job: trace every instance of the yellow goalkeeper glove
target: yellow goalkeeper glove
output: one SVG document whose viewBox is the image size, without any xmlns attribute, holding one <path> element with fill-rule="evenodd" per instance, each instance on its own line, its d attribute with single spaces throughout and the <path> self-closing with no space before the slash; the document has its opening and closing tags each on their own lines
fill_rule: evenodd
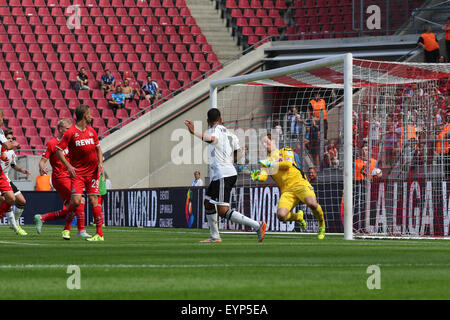
<svg viewBox="0 0 450 320">
<path fill-rule="evenodd" d="M 268 160 L 259 160 L 258 162 L 262 167 L 266 167 L 269 168 L 273 167 L 273 162 Z"/>
<path fill-rule="evenodd" d="M 253 182 L 254 181 L 258 181 L 259 179 L 260 170 L 252 170 L 250 175 Z"/>
</svg>

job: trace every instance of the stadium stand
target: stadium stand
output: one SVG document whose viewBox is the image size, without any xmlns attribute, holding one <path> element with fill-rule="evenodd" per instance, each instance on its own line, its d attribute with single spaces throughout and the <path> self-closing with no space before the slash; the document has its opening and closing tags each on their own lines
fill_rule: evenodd
<svg viewBox="0 0 450 320">
<path fill-rule="evenodd" d="M 268 37 L 283 40 L 303 40 L 332 38 L 355 37 L 359 36 L 357 27 L 353 26 L 353 15 L 359 16 L 358 12 L 352 12 L 352 0 L 300 0 L 296 1 L 274 0 L 216 0 L 216 6 L 221 12 L 221 17 L 226 20 L 226 24 L 232 31 L 232 35 L 236 37 L 238 45 L 245 49 L 253 45 L 259 45 Z M 381 31 L 374 31 L 370 35 L 387 35 L 392 34 L 400 28 L 409 18 L 413 9 L 423 6 L 424 0 L 413 0 L 407 1 L 391 2 L 389 8 L 389 17 L 382 16 L 382 22 L 384 26 L 388 18 L 388 29 Z M 383 0 L 377 3 L 383 13 L 386 4 Z"/>
<path fill-rule="evenodd" d="M 197 82 L 209 74 L 214 67 L 220 64 L 189 10 L 185 0 L 153 0 L 149 1 L 129 0 L 89 0 L 85 1 L 46 0 L 17 1 L 12 4 L 0 3 L 0 90 L 0 97 L 5 114 L 5 126 L 14 128 L 16 136 L 25 145 L 38 150 L 54 135 L 55 119 L 63 117 L 73 117 L 72 112 L 77 104 L 84 103 L 90 105 L 95 115 L 102 116 L 95 120 L 94 127 L 101 134 L 119 122 L 149 106 L 145 100 L 127 101 L 125 109 L 115 116 L 107 107 L 107 98 L 101 92 L 98 82 L 106 69 L 110 69 L 119 84 L 125 76 L 131 78 L 130 85 L 135 88 L 140 87 L 148 72 L 157 81 L 164 98 L 154 104 L 160 104 L 173 96 L 174 91 L 191 81 Z M 75 91 L 73 85 L 81 66 L 86 68 L 90 90 Z M 73 5 L 80 5 L 81 25 L 71 29 L 69 22 L 74 11 L 67 8 Z M 25 129 L 14 123 L 15 119 L 30 119 Z"/>
</svg>

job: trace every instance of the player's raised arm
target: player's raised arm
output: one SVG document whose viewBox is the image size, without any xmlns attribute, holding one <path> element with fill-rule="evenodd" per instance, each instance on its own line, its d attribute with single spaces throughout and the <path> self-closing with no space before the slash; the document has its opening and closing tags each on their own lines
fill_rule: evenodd
<svg viewBox="0 0 450 320">
<path fill-rule="evenodd" d="M 7 150 L 9 150 L 20 147 L 20 145 L 16 140 L 10 141 L 5 138 L 6 141 L 5 142 L 2 138 L 1 141 L 1 145 Z"/>
<path fill-rule="evenodd" d="M 199 132 L 194 129 L 194 125 L 192 121 L 188 120 L 185 120 L 184 124 L 186 125 L 190 133 L 199 138 L 203 141 L 207 143 L 216 143 L 217 141 L 216 137 L 210 135 L 206 133 Z"/>
</svg>

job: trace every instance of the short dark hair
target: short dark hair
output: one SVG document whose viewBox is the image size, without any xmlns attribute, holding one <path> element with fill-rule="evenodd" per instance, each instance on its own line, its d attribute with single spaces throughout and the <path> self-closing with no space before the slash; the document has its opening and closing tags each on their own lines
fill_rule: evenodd
<svg viewBox="0 0 450 320">
<path fill-rule="evenodd" d="M 216 122 L 220 119 L 221 115 L 220 110 L 216 108 L 213 108 L 208 111 L 207 116 L 208 122 L 212 123 Z"/>
<path fill-rule="evenodd" d="M 5 137 L 9 135 L 13 135 L 13 133 L 12 129 L 8 129 L 4 130 L 4 135 Z"/>
<path fill-rule="evenodd" d="M 75 110 L 76 121 L 78 121 L 82 120 L 84 116 L 89 109 L 89 106 L 85 104 L 80 104 L 82 105 L 77 106 Z"/>
</svg>

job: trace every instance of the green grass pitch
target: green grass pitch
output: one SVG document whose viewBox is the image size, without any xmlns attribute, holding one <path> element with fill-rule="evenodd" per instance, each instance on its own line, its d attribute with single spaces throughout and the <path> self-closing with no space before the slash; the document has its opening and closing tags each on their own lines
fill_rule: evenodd
<svg viewBox="0 0 450 320">
<path fill-rule="evenodd" d="M 198 243 L 210 234 L 205 230 L 171 229 L 146 229 L 105 227 L 105 243 L 90 243 L 76 237 L 76 226 L 72 231 L 72 240 L 64 241 L 60 236 L 61 227 L 44 225 L 42 234 L 38 235 L 33 226 L 24 226 L 29 236 L 19 237 L 6 226 L 0 227 L 0 296 L 4 299 L 159 299 L 163 300 L 182 299 L 194 300 L 199 299 L 225 300 L 306 299 L 450 299 L 450 242 L 446 240 L 363 240 L 345 241 L 342 236 L 328 236 L 320 242 L 314 235 L 267 234 L 263 243 L 258 243 L 255 235 L 223 234 L 223 243 Z M 67 289 L 67 281 L 70 276 L 67 272 L 67 265 L 78 265 L 80 269 L 80 289 Z M 371 275 L 366 270 L 371 265 L 379 265 L 381 289 L 368 290 L 367 281 Z M 88 226 L 87 231 L 94 234 L 96 229 Z"/>
</svg>

